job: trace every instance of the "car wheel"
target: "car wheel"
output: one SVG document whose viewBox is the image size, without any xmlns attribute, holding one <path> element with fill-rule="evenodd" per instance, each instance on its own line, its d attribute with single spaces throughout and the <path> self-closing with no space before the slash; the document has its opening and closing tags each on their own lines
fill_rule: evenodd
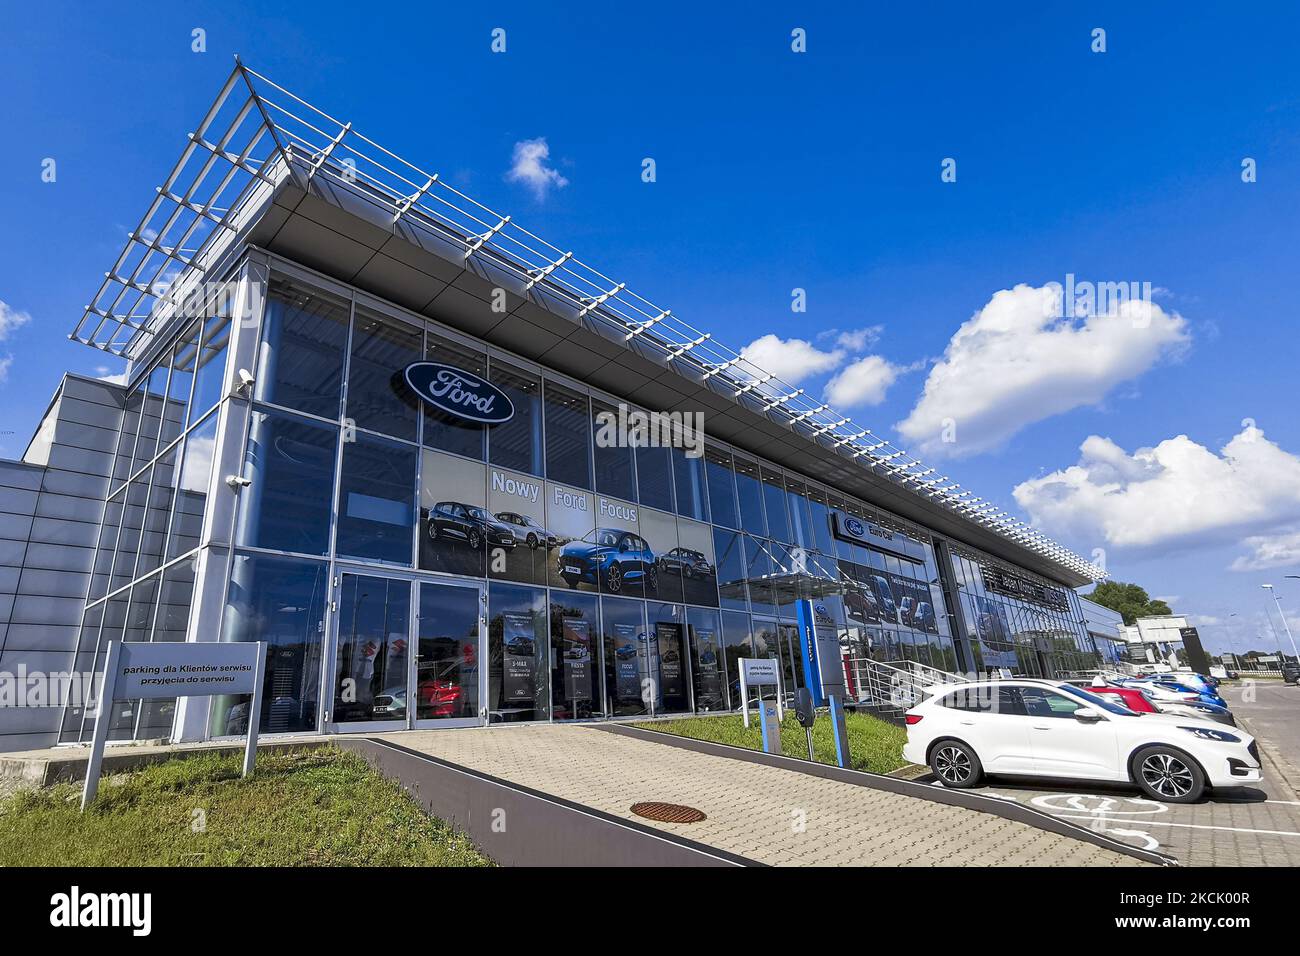
<svg viewBox="0 0 1300 956">
<path fill-rule="evenodd" d="M 648 581 L 650 589 L 657 592 L 659 581 L 658 569 L 656 566 L 652 566 L 648 573 Z"/>
<path fill-rule="evenodd" d="M 982 765 L 972 748 L 957 740 L 948 739 L 941 741 L 933 747 L 928 765 L 945 787 L 963 789 L 975 786 L 983 779 Z"/>
<path fill-rule="evenodd" d="M 622 584 L 622 574 L 618 564 L 611 564 L 606 573 L 606 590 L 610 593 L 616 594 L 621 592 Z"/>
<path fill-rule="evenodd" d="M 428 536 L 430 540 L 437 540 L 438 536 L 438 530 L 436 524 L 430 520 L 428 527 Z"/>
<path fill-rule="evenodd" d="M 476 551 L 480 550 L 483 543 L 483 539 L 479 532 L 475 530 L 471 530 L 468 535 L 467 539 L 470 549 Z"/>
<path fill-rule="evenodd" d="M 529 534 L 527 537 L 526 542 L 529 548 L 534 551 L 538 548 L 538 538 L 533 534 Z"/>
<path fill-rule="evenodd" d="M 1147 796 L 1155 800 L 1172 803 L 1191 803 L 1201 798 L 1206 787 L 1205 775 L 1195 760 L 1180 751 L 1164 746 L 1151 746 L 1141 750 L 1133 757 L 1133 778 Z"/>
</svg>

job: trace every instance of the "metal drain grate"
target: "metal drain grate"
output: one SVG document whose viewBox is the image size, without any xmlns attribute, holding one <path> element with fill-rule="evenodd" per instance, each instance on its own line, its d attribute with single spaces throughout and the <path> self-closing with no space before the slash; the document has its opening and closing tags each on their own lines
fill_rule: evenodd
<svg viewBox="0 0 1300 956">
<path fill-rule="evenodd" d="M 693 823 L 705 820 L 706 816 L 703 812 L 693 807 L 677 804 L 653 801 L 636 803 L 629 808 L 635 814 L 657 822 L 680 823 Z"/>
</svg>

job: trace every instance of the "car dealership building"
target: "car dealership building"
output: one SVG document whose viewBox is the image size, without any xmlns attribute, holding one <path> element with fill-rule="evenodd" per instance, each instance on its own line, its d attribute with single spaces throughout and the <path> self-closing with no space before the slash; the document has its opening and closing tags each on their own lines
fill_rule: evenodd
<svg viewBox="0 0 1300 956">
<path fill-rule="evenodd" d="M 126 385 L 66 375 L 21 462 L 0 462 L 0 671 L 94 673 L 112 641 L 268 641 L 270 648 L 259 722 L 263 734 L 333 732 L 714 712 L 739 708 L 737 658 L 777 656 L 790 689 L 801 683 L 794 604 L 812 598 L 819 619 L 839 630 L 844 657 L 909 667 L 1051 676 L 1102 663 L 1074 590 L 1099 576 L 1091 565 L 680 319 L 240 65 L 189 140 L 72 336 L 129 361 Z M 245 697 L 115 703 L 110 739 L 201 739 L 243 733 L 251 717 Z M 88 741 L 94 710 L 79 699 L 61 707 L 0 708 L 0 750 Z"/>
</svg>

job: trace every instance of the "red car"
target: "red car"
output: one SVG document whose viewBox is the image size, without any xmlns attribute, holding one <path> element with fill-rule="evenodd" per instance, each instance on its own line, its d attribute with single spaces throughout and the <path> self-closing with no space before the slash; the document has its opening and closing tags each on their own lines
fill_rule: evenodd
<svg viewBox="0 0 1300 956">
<path fill-rule="evenodd" d="M 1151 701 L 1139 690 L 1132 688 L 1109 686 L 1089 686 L 1082 688 L 1089 692 L 1114 701 L 1137 713 L 1157 713 L 1157 709 Z"/>
</svg>

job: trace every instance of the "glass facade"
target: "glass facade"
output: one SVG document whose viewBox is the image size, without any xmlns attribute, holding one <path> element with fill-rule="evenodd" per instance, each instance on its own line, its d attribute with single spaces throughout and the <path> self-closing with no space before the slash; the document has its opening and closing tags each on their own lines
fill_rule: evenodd
<svg viewBox="0 0 1300 956">
<path fill-rule="evenodd" d="M 214 639 L 270 643 L 260 725 L 264 732 L 307 732 L 364 726 L 586 719 L 738 709 L 738 658 L 776 657 L 789 694 L 802 682 L 795 617 L 797 601 L 810 598 L 839 631 L 844 657 L 918 663 L 950 671 L 1004 667 L 1026 675 L 1079 669 L 1095 654 L 1072 591 L 1049 582 L 1051 607 L 984 586 L 992 559 L 952 546 L 958 609 L 948 608 L 935 546 L 925 530 L 735 448 L 711 442 L 697 458 L 679 448 L 610 446 L 596 440 L 602 415 L 619 411 L 616 399 L 399 310 L 367 306 L 278 276 L 269 282 L 257 343 L 255 384 L 225 425 L 243 444 L 242 476 L 229 553 L 218 565 L 227 599 Z M 101 655 L 108 639 L 184 640 L 187 602 L 210 484 L 229 323 L 195 322 L 129 394 L 83 631 L 82 654 Z M 448 364 L 491 382 L 510 396 L 516 414 L 504 424 L 484 426 L 442 412 L 411 394 L 401 370 L 420 359 Z M 119 705 L 113 732 L 119 738 L 167 732 L 168 708 Z M 242 733 L 251 718 L 245 698 L 227 698 L 212 705 L 207 729 L 214 736 Z M 832 513 L 857 517 L 879 530 L 880 548 L 835 537 Z M 955 638 L 958 612 L 975 658 Z M 68 740 L 90 731 L 74 720 L 64 731 Z"/>
</svg>

